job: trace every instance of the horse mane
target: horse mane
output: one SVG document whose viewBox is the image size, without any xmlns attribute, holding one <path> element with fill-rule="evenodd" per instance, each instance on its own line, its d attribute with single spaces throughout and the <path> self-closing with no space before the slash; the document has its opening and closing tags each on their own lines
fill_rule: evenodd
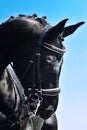
<svg viewBox="0 0 87 130">
<path fill-rule="evenodd" d="M 30 19 L 34 20 L 45 26 L 46 25 L 48 24 L 46 20 L 47 17 L 46 16 L 42 16 L 41 18 L 37 16 L 37 14 L 30 15 L 20 14 L 18 16 L 14 17 L 15 16 L 10 16 L 10 18 L 3 23 L 1 24 L 5 24 L 16 19 L 24 19 L 22 18 Z"/>
</svg>

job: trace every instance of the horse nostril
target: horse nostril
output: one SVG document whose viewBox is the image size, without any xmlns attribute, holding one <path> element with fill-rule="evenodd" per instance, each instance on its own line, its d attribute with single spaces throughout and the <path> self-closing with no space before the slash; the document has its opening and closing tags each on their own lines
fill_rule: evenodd
<svg viewBox="0 0 87 130">
<path fill-rule="evenodd" d="M 48 117 L 49 116 L 53 113 L 53 110 L 47 110 Z"/>
<path fill-rule="evenodd" d="M 54 109 L 52 105 L 49 105 L 47 109 L 46 107 L 46 111 L 48 115 L 51 115 L 54 111 Z"/>
</svg>

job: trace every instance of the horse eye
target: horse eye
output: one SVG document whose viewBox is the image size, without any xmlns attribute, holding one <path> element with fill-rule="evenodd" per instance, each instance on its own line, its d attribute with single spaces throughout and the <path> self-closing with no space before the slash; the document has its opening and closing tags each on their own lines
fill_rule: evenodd
<svg viewBox="0 0 87 130">
<path fill-rule="evenodd" d="M 47 62 L 50 63 L 52 62 L 52 57 L 51 56 L 47 56 L 46 59 Z"/>
</svg>

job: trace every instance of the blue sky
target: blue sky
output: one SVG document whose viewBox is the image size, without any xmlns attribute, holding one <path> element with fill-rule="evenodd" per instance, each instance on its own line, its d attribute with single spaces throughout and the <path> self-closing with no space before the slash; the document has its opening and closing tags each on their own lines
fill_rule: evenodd
<svg viewBox="0 0 87 130">
<path fill-rule="evenodd" d="M 80 21 L 85 21 L 85 24 L 78 29 L 74 34 L 66 38 L 65 39 L 65 45 L 67 50 L 65 55 L 64 56 L 64 61 L 61 75 L 60 80 L 61 91 L 60 96 L 59 107 L 56 113 L 59 121 L 59 130 L 87 130 L 87 56 L 87 7 L 87 0 L 60 0 L 1 0 L 0 3 L 0 23 L 1 23 L 8 19 L 11 15 L 16 16 L 21 13 L 31 15 L 36 12 L 39 16 L 43 16 L 46 15 L 47 17 L 48 22 L 53 25 L 57 24 L 60 20 L 67 18 L 69 18 L 69 20 L 65 26 L 76 23 Z"/>
</svg>

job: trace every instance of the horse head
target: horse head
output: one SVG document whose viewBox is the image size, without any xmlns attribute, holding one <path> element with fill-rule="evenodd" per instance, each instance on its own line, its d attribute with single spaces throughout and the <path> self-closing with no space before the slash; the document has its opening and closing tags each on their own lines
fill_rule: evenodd
<svg viewBox="0 0 87 130">
<path fill-rule="evenodd" d="M 45 16 L 41 18 L 38 18 L 37 15 L 29 16 L 21 15 L 20 13 L 20 15 L 16 17 L 12 17 L 0 26 L 0 55 L 0 74 L 1 74 L 7 65 L 11 62 L 13 62 L 13 67 L 16 73 L 24 88 L 25 92 L 25 93 L 28 97 L 30 104 L 32 104 L 30 100 L 32 100 L 34 96 L 38 95 L 34 93 L 38 88 L 38 85 L 41 92 L 42 93 L 40 93 L 43 99 L 37 111 L 37 113 L 41 118 L 46 119 L 48 118 L 56 111 L 58 103 L 60 89 L 59 84 L 59 79 L 63 62 L 63 55 L 66 51 L 65 47 L 63 43 L 65 37 L 72 34 L 76 29 L 84 23 L 85 22 L 80 22 L 74 25 L 69 26 L 65 27 L 65 25 L 68 19 L 65 19 L 58 23 L 57 25 L 53 26 L 47 23 L 46 18 Z M 15 108 L 14 107 L 14 100 L 11 108 L 8 105 L 8 109 Z M 4 105 L 3 105 L 2 110 L 3 112 L 3 109 Z M 31 96 L 32 94 L 33 93 L 33 97 Z M 7 96 L 8 98 L 8 95 L 4 95 Z"/>
<path fill-rule="evenodd" d="M 51 25 L 45 34 L 44 39 L 43 37 L 43 42 L 41 50 L 41 75 L 42 81 L 41 79 L 42 85 L 42 89 L 43 87 L 46 91 L 47 87 L 49 92 L 46 96 L 45 94 L 43 97 L 43 101 L 41 109 L 41 117 L 43 118 L 47 118 L 53 113 L 54 113 L 57 107 L 58 101 L 58 97 L 59 97 L 57 93 L 60 91 L 59 85 L 59 79 L 63 62 L 63 54 L 64 54 L 66 50 L 63 42 L 65 37 L 72 34 L 76 29 L 84 23 L 85 22 L 80 22 L 74 25 L 69 26 L 65 27 L 65 23 L 66 23 L 68 19 L 64 19 L 64 20 L 60 22 L 56 25 L 52 27 Z M 52 94 L 52 90 L 54 92 L 54 88 L 56 93 L 55 95 L 53 92 L 53 96 Z M 51 94 L 48 94 L 50 93 L 50 89 L 51 91 L 52 89 Z M 57 89 L 58 87 L 59 89 Z"/>
</svg>

